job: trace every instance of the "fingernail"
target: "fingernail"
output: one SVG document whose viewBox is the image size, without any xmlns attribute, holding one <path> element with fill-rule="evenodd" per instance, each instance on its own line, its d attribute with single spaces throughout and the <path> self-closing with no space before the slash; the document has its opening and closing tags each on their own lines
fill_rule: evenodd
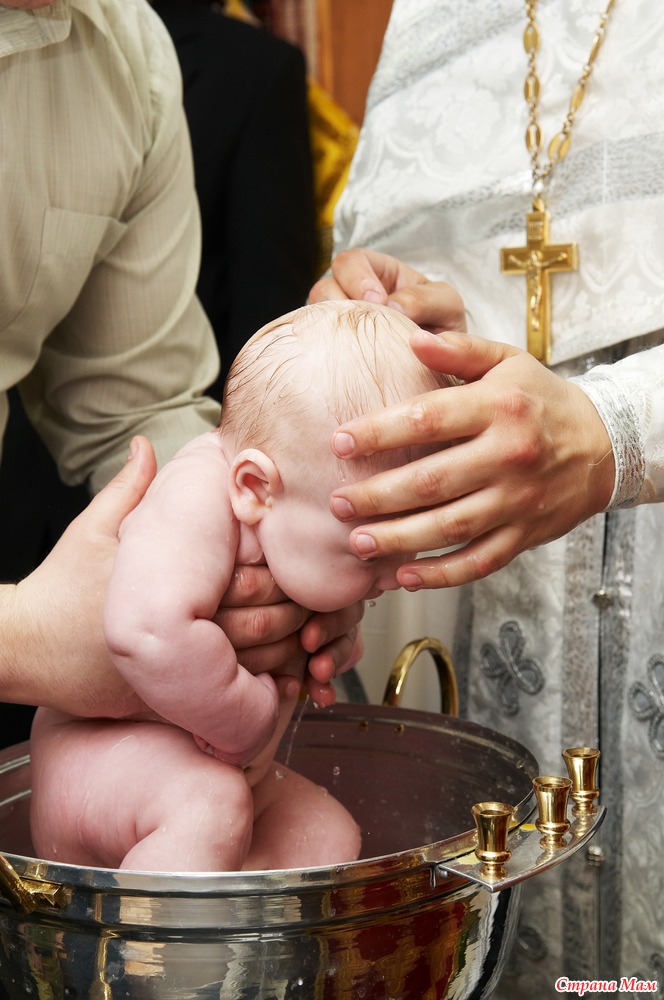
<svg viewBox="0 0 664 1000">
<path fill-rule="evenodd" d="M 132 438 L 130 443 L 129 452 L 127 457 L 127 461 L 132 460 L 135 456 L 138 450 L 138 444 L 136 438 Z"/>
<path fill-rule="evenodd" d="M 346 498 L 336 497 L 332 497 L 331 504 L 332 510 L 334 514 L 339 520 L 344 521 L 355 519 L 355 510 Z"/>
<path fill-rule="evenodd" d="M 372 289 L 370 289 L 363 293 L 363 300 L 366 301 L 378 304 L 382 303 L 384 300 L 384 295 L 379 292 Z"/>
<path fill-rule="evenodd" d="M 416 591 L 422 588 L 423 585 L 420 577 L 414 573 L 410 572 L 400 574 L 399 581 L 406 590 L 412 591 Z"/>
<path fill-rule="evenodd" d="M 405 314 L 405 311 L 403 307 L 399 302 L 392 300 L 388 300 L 387 305 L 391 308 Z"/>
<path fill-rule="evenodd" d="M 299 698 L 302 690 L 303 690 L 301 684 L 296 678 L 293 678 L 287 682 L 285 686 L 285 696 L 287 700 L 295 700 Z"/>
<path fill-rule="evenodd" d="M 357 553 L 362 556 L 369 556 L 375 554 L 377 550 L 377 545 L 375 539 L 369 535 L 360 533 L 353 536 L 353 545 Z"/>
<path fill-rule="evenodd" d="M 348 432 L 337 432 L 333 438 L 333 448 L 337 455 L 342 458 L 350 457 L 355 450 L 356 444 L 354 438 Z"/>
</svg>

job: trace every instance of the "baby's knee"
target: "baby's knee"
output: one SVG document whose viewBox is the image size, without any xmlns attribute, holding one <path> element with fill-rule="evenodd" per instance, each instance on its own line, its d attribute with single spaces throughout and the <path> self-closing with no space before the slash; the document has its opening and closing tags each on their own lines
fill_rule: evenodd
<svg viewBox="0 0 664 1000">
<path fill-rule="evenodd" d="M 231 843 L 248 846 L 253 823 L 253 796 L 242 771 L 199 753 L 199 765 L 172 788 L 168 796 L 171 822 L 177 820 L 177 825 L 185 837 L 192 836 L 207 840 L 211 850 L 224 849 L 222 845 Z"/>
<path fill-rule="evenodd" d="M 163 818 L 162 829 L 170 831 L 171 839 L 164 833 L 167 843 L 163 844 L 166 856 L 170 858 L 170 870 L 207 871 L 240 871 L 250 846 L 253 823 L 253 800 L 243 773 L 207 757 L 209 763 L 217 765 L 217 775 L 208 766 L 202 769 L 205 773 L 197 773 L 187 785 L 187 793 L 178 801 L 172 801 L 170 816 Z M 235 774 L 225 773 L 231 770 L 236 770 Z"/>
</svg>

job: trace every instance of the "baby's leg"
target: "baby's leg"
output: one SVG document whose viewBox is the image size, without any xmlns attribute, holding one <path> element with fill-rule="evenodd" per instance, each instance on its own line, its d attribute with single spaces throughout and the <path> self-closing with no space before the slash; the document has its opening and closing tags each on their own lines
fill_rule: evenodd
<svg viewBox="0 0 664 1000">
<path fill-rule="evenodd" d="M 32 794 L 31 821 L 34 846 L 39 856 L 63 862 L 94 866 L 159 871 L 217 871 L 241 869 L 250 842 L 254 803 L 243 772 L 198 751 L 189 733 L 158 722 L 83 721 L 49 710 L 38 711 L 32 734 Z"/>
<path fill-rule="evenodd" d="M 254 790 L 254 830 L 250 849 L 243 866 L 244 870 L 268 870 L 304 867 L 321 867 L 358 860 L 361 847 L 361 833 L 358 825 L 347 810 L 328 791 L 282 765 L 274 764 Z"/>
</svg>

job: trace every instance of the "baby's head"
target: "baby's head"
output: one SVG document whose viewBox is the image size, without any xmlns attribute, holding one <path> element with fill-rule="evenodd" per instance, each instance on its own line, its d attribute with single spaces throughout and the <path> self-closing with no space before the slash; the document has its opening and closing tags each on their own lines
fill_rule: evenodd
<svg viewBox="0 0 664 1000">
<path fill-rule="evenodd" d="M 396 587 L 396 569 L 406 561 L 405 556 L 362 561 L 352 554 L 348 536 L 356 523 L 339 523 L 329 509 L 329 494 L 342 483 L 357 480 L 384 469 L 400 466 L 424 455 L 425 450 L 400 449 L 349 462 L 338 460 L 331 451 L 331 435 L 342 422 L 450 384 L 451 378 L 431 371 L 419 362 L 408 345 L 415 325 L 396 310 L 367 303 L 332 301 L 304 307 L 278 319 L 259 330 L 238 355 L 227 380 L 222 411 L 221 433 L 229 457 L 235 456 L 231 481 L 231 498 L 236 516 L 245 523 L 254 525 L 268 563 L 278 584 L 291 598 L 314 610 L 332 610 Z"/>
</svg>

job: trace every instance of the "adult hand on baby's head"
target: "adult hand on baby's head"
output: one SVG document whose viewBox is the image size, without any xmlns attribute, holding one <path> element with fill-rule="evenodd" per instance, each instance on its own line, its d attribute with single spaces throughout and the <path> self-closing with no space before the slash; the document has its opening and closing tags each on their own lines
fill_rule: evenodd
<svg viewBox="0 0 664 1000">
<path fill-rule="evenodd" d="M 71 524 L 43 563 L 16 587 L 4 587 L 0 613 L 2 618 L 3 650 L 0 654 L 0 694 L 3 700 L 52 707 L 75 715 L 121 717 L 146 708 L 112 665 L 102 631 L 102 613 L 105 594 L 118 544 L 117 533 L 122 520 L 139 502 L 157 471 L 152 447 L 145 438 L 135 438 L 131 446 L 130 459 L 121 471 Z"/>
<path fill-rule="evenodd" d="M 464 302 L 453 287 L 443 282 L 434 282 L 390 255 L 367 249 L 353 249 L 339 253 L 332 261 L 329 274 L 322 277 L 310 290 L 309 297 L 310 302 L 345 299 L 363 300 L 389 306 L 402 312 L 419 326 L 432 332 L 447 330 L 466 331 Z"/>
<path fill-rule="evenodd" d="M 432 368 L 455 375 L 467 383 L 436 391 L 340 426 L 333 443 L 338 455 L 346 460 L 391 448 L 436 443 L 446 447 L 420 460 L 335 491 L 330 504 L 340 520 L 398 514 L 402 516 L 353 529 L 351 543 L 358 555 L 367 557 L 458 546 L 457 551 L 403 565 L 396 576 L 410 590 L 458 585 L 484 577 L 510 562 L 517 554 L 565 534 L 580 522 L 605 508 L 611 497 L 615 477 L 614 460 L 607 430 L 591 402 L 579 387 L 548 370 L 524 351 L 476 337 L 450 333 L 435 337 L 423 331 L 413 336 L 412 346 L 420 360 Z"/>
</svg>

